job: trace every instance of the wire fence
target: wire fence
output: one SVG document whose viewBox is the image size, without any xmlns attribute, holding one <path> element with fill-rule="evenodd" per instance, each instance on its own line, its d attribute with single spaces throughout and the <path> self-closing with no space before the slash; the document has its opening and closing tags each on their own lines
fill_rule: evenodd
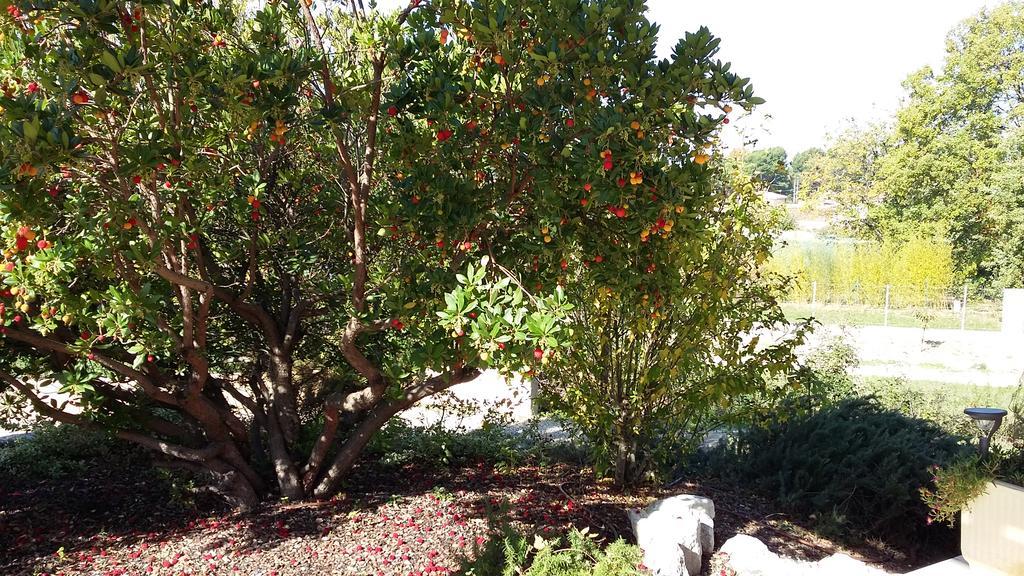
<svg viewBox="0 0 1024 576">
<path fill-rule="evenodd" d="M 928 328 L 951 328 L 973 330 L 1000 330 L 1002 310 L 1002 300 L 974 298 L 966 286 L 958 287 L 904 284 L 882 284 L 854 282 L 844 284 L 810 281 L 799 283 L 788 296 L 785 306 L 788 315 L 792 317 L 814 317 L 824 323 L 917 327 Z"/>
</svg>

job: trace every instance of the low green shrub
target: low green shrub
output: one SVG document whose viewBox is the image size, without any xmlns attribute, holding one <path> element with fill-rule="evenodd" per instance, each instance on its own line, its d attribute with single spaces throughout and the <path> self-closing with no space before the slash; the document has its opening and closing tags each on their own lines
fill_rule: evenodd
<svg viewBox="0 0 1024 576">
<path fill-rule="evenodd" d="M 34 429 L 31 435 L 15 439 L 0 447 L 0 481 L 12 481 L 16 479 L 21 482 L 60 480 L 82 475 L 91 466 L 104 462 L 140 461 L 149 457 L 141 450 L 101 432 L 82 429 L 77 427 L 49 424 L 44 424 Z"/>
<path fill-rule="evenodd" d="M 498 537 L 491 539 L 485 547 L 476 554 L 475 559 L 466 563 L 460 572 L 469 576 L 643 576 L 651 573 L 642 566 L 643 552 L 637 547 L 619 539 L 602 549 L 596 537 L 585 529 L 581 531 L 574 528 L 566 536 L 547 540 L 537 535 L 532 542 L 509 526 L 505 526 Z"/>
<path fill-rule="evenodd" d="M 928 519 L 928 509 L 918 491 L 931 483 L 930 466 L 949 463 L 969 449 L 964 439 L 948 434 L 932 423 L 883 408 L 873 399 L 858 398 L 844 401 L 814 413 L 762 428 L 749 428 L 731 442 L 710 452 L 703 461 L 707 473 L 760 493 L 788 511 L 814 519 L 818 529 L 826 534 L 857 541 L 868 537 L 906 543 L 914 538 Z"/>
<path fill-rule="evenodd" d="M 809 352 L 799 367 L 791 374 L 770 379 L 766 386 L 752 393 L 738 397 L 734 401 L 724 421 L 735 428 L 762 427 L 780 423 L 791 418 L 812 413 L 823 408 L 834 405 L 855 395 L 857 386 L 850 372 L 859 362 L 856 349 L 843 339 L 837 337 L 824 342 Z"/>
<path fill-rule="evenodd" d="M 482 461 L 509 467 L 547 461 L 555 449 L 552 443 L 541 435 L 535 425 L 527 425 L 516 434 L 501 426 L 488 425 L 472 430 L 449 430 L 439 424 L 425 427 L 413 426 L 397 417 L 387 424 L 371 441 L 366 450 L 380 462 L 391 465 L 414 463 L 435 466 L 439 464 L 446 466 L 455 466 Z"/>
</svg>

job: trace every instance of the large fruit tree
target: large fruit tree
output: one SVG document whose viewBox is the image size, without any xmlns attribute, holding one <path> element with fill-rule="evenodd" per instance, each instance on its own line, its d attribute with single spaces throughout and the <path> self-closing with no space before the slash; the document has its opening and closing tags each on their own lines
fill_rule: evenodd
<svg viewBox="0 0 1024 576">
<path fill-rule="evenodd" d="M 657 33 L 640 0 L 413 1 L 391 14 L 366 11 L 362 2 L 272 1 L 260 8 L 210 1 L 4 0 L 0 58 L 0 246 L 0 377 L 9 397 L 24 400 L 43 416 L 74 425 L 101 428 L 160 453 L 171 462 L 212 473 L 231 500 L 245 507 L 274 492 L 291 499 L 331 495 L 375 432 L 397 413 L 429 395 L 473 378 L 485 367 L 528 373 L 554 357 L 569 336 L 561 321 L 571 306 L 558 285 L 580 273 L 616 288 L 648 290 L 679 280 L 670 252 L 700 249 L 702 214 L 716 204 L 707 182 L 708 144 L 732 107 L 756 104 L 747 81 L 713 58 L 719 42 L 703 29 L 679 41 L 670 60 L 653 57 Z"/>
</svg>

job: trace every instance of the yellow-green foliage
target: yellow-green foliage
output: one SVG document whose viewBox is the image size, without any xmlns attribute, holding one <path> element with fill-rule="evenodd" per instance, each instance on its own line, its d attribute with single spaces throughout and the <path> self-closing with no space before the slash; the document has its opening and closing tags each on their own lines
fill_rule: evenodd
<svg viewBox="0 0 1024 576">
<path fill-rule="evenodd" d="M 824 303 L 883 305 L 885 298 L 885 286 L 890 285 L 890 306 L 895 307 L 922 306 L 940 306 L 954 296 L 953 271 L 950 246 L 944 241 L 916 238 L 899 244 L 889 243 L 843 241 L 829 242 L 812 242 L 787 245 L 776 250 L 768 264 L 770 270 L 795 277 L 796 281 L 788 295 L 788 300 L 810 302 L 812 298 L 812 284 L 817 282 L 817 302 Z"/>
</svg>

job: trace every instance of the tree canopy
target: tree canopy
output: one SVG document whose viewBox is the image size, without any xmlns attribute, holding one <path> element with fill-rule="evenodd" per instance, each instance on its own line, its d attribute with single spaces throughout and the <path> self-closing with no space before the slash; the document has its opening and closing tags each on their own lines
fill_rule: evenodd
<svg viewBox="0 0 1024 576">
<path fill-rule="evenodd" d="M 641 298 L 679 282 L 680 265 L 704 249 L 719 197 L 708 181 L 709 143 L 733 107 L 759 104 L 748 81 L 715 58 L 720 41 L 703 28 L 680 39 L 669 60 L 653 56 L 658 31 L 639 0 L 542 0 L 490 3 L 413 0 L 395 13 L 379 13 L 348 4 L 315 9 L 305 2 L 276 2 L 245 10 L 214 2 L 7 2 L 0 66 L 3 124 L 0 128 L 0 233 L 3 239 L 0 376 L 7 390 L 53 419 L 106 430 L 221 478 L 224 491 L 244 507 L 273 491 L 292 499 L 330 495 L 351 469 L 371 436 L 390 418 L 420 399 L 473 377 L 486 367 L 531 373 L 560 351 L 567 335 L 562 322 L 571 307 L 560 286 L 575 277 Z M 81 413 L 47 401 L 38 387 L 56 381 Z"/>
<path fill-rule="evenodd" d="M 746 172 L 767 190 L 779 193 L 789 194 L 792 190 L 792 179 L 787 161 L 787 153 L 783 147 L 772 147 L 767 149 L 755 150 L 746 155 L 743 161 Z"/>
</svg>

